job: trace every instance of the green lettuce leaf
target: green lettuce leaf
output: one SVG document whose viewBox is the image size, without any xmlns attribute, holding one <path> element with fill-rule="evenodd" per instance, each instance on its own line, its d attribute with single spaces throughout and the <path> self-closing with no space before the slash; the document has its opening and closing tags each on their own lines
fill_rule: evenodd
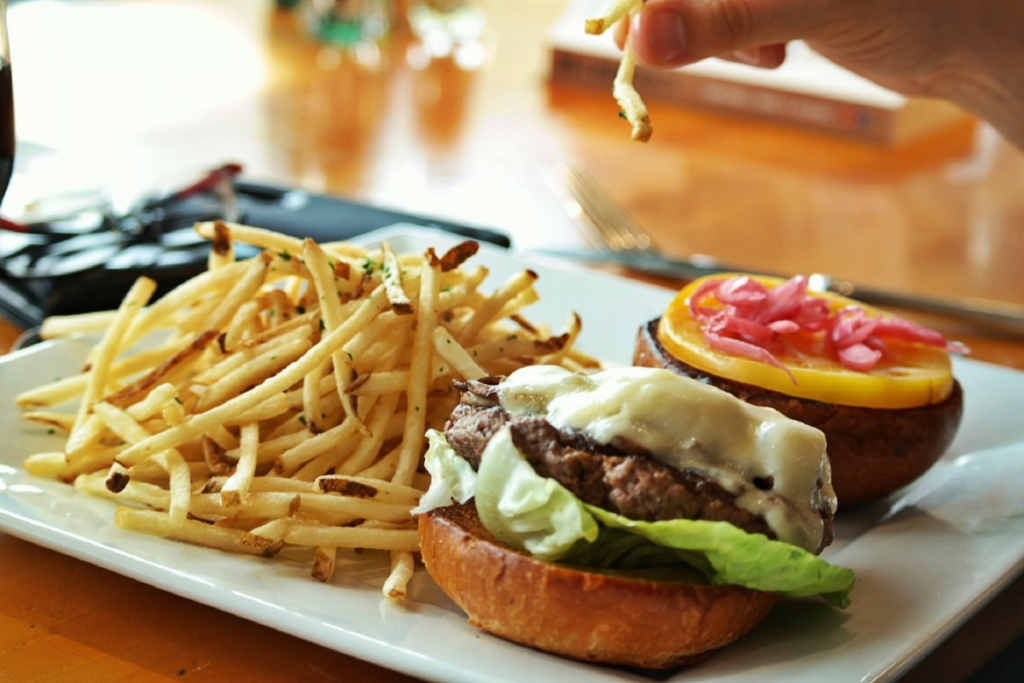
<svg viewBox="0 0 1024 683">
<path fill-rule="evenodd" d="M 420 499 L 418 506 L 411 511 L 414 515 L 424 513 L 436 508 L 450 505 L 454 501 L 464 504 L 475 495 L 477 476 L 469 462 L 457 455 L 448 443 L 443 434 L 432 429 L 426 432 L 428 447 L 424 460 L 425 467 L 431 476 L 429 488 Z"/>
<path fill-rule="evenodd" d="M 664 548 L 674 549 L 702 557 L 701 568 L 713 584 L 734 584 L 793 597 L 821 596 L 836 607 L 847 607 L 855 579 L 851 570 L 830 564 L 822 558 L 790 544 L 772 540 L 761 534 L 750 534 L 726 522 L 699 521 L 682 519 L 650 522 L 636 521 L 587 504 L 587 509 L 604 527 L 629 532 Z"/>
<path fill-rule="evenodd" d="M 554 561 L 562 557 L 581 539 L 592 541 L 597 538 L 599 531 L 598 524 L 585 508 L 583 503 L 557 481 L 539 476 L 513 443 L 509 429 L 504 429 L 492 437 L 484 451 L 478 472 L 476 495 L 478 513 L 485 527 L 499 540 L 515 548 L 524 549 L 540 559 Z"/>
<path fill-rule="evenodd" d="M 513 442 L 507 429 L 494 436 L 483 453 L 473 491 L 457 465 L 432 469 L 431 491 L 435 489 L 434 477 L 453 477 L 457 480 L 439 484 L 439 490 L 449 491 L 458 488 L 466 498 L 473 496 L 482 521 L 495 537 L 513 547 L 524 550 L 541 559 L 603 570 L 639 572 L 673 570 L 689 581 L 697 569 L 710 584 L 733 584 L 792 597 L 820 596 L 836 607 L 847 607 L 854 582 L 854 574 L 796 546 L 746 532 L 728 523 L 695 520 L 635 521 L 582 502 L 558 482 L 539 476 Z M 461 460 L 438 433 L 431 441 L 431 447 L 444 453 L 427 457 L 428 463 L 434 458 Z M 438 494 L 437 505 L 447 505 L 454 496 Z"/>
</svg>

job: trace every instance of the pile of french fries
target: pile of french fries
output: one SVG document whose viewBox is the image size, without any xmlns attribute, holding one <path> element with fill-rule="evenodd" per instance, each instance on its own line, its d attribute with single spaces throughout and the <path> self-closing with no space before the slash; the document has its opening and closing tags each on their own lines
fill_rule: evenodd
<svg viewBox="0 0 1024 683">
<path fill-rule="evenodd" d="M 554 363 L 582 371 L 597 364 L 574 347 L 582 322 L 572 314 L 563 333 L 553 336 L 521 315 L 522 309 L 538 299 L 533 271 L 521 271 L 485 294 L 486 266 L 469 266 L 478 244 L 465 241 L 445 253 L 397 254 L 386 244 L 372 250 L 346 243 L 321 244 L 247 226 L 212 221 L 195 227 L 212 244 L 208 269 L 152 302 L 157 283 L 140 277 L 116 311 L 49 318 L 41 330 L 45 339 L 80 333 L 101 333 L 82 373 L 23 393 L 16 398 L 26 419 L 67 435 L 62 451 L 32 454 L 24 463 L 31 474 L 71 481 L 78 490 L 119 501 L 114 520 L 120 527 L 234 552 L 271 556 L 286 548 L 303 548 L 317 580 L 331 581 L 340 549 L 389 551 L 392 568 L 382 590 L 395 601 L 403 598 L 413 572 L 418 536 L 411 513 L 429 482 L 420 466 L 427 428 L 441 428 L 459 397 L 452 380 L 506 374 L 526 364 Z M 235 243 L 254 245 L 262 251 L 255 259 L 235 260 Z"/>
</svg>

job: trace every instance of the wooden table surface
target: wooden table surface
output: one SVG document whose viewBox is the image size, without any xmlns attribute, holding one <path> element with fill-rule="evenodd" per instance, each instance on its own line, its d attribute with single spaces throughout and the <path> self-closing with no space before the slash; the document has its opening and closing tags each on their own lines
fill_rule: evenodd
<svg viewBox="0 0 1024 683">
<path fill-rule="evenodd" d="M 744 267 L 784 272 L 824 272 L 872 285 L 921 293 L 971 296 L 1024 304 L 1024 155 L 972 122 L 893 148 L 651 102 L 656 134 L 647 146 L 632 142 L 607 92 L 549 84 L 545 33 L 565 3 L 548 0 L 504 0 L 489 2 L 483 65 L 464 71 L 446 60 L 422 65 L 403 25 L 361 62 L 309 38 L 291 13 L 276 11 L 270 1 L 86 0 L 73 3 L 18 3 L 9 11 L 19 137 L 31 165 L 8 196 L 99 182 L 128 185 L 238 160 L 249 177 L 505 230 L 523 247 L 586 245 L 582 233 L 560 207 L 542 176 L 561 161 L 581 160 L 668 254 L 705 253 Z M 287 680 L 397 681 L 406 678 L 0 533 L 0 681 Z M 1019 580 L 907 676 L 908 680 L 959 680 L 1024 630 L 1024 588 Z M 1024 342 L 946 321 L 927 322 L 969 344 L 976 359 L 1024 369 Z M 0 353 L 9 349 L 20 330 L 0 322 Z"/>
</svg>

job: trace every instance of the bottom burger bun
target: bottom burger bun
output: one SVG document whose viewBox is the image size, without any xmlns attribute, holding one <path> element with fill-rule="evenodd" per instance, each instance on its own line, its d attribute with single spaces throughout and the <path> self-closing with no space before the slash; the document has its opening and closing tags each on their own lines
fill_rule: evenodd
<svg viewBox="0 0 1024 683">
<path fill-rule="evenodd" d="M 657 335 L 659 320 L 655 319 L 640 329 L 634 355 L 634 365 L 668 369 L 724 390 L 752 404 L 773 408 L 785 415 L 820 429 L 825 434 L 832 473 L 832 482 L 840 507 L 844 509 L 882 498 L 907 485 L 927 471 L 948 448 L 959 427 L 963 409 L 963 393 L 959 383 L 955 383 L 951 395 L 941 402 L 916 408 L 886 409 L 857 407 L 826 403 L 792 396 L 716 376 L 689 365 L 672 356 L 659 341 Z"/>
<path fill-rule="evenodd" d="M 763 619 L 780 598 L 777 594 L 734 586 L 648 580 L 611 573 L 599 573 L 534 559 L 497 541 L 482 524 L 473 504 L 454 504 L 419 515 L 419 535 L 423 562 L 435 582 L 469 617 L 471 623 L 498 636 L 537 649 L 583 661 L 657 669 L 692 664 L 744 635 Z"/>
</svg>

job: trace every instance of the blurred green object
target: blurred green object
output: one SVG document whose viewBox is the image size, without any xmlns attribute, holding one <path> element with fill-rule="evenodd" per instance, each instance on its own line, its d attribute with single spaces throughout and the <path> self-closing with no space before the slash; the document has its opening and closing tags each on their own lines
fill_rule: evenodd
<svg viewBox="0 0 1024 683">
<path fill-rule="evenodd" d="M 302 7 L 307 27 L 311 35 L 325 43 L 347 48 L 376 43 L 386 36 L 391 26 L 393 8 L 391 0 L 304 0 Z"/>
</svg>

